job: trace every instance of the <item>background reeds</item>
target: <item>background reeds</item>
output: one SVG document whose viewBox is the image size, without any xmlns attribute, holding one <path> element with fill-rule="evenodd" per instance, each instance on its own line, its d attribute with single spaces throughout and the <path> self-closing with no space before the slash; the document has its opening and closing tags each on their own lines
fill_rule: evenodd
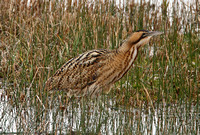
<svg viewBox="0 0 200 135">
<path fill-rule="evenodd" d="M 185 105 L 190 110 L 193 104 L 197 114 L 199 113 L 200 81 L 200 19 L 199 2 L 197 0 L 191 5 L 177 0 L 173 1 L 171 7 L 169 1 L 163 0 L 161 5 L 152 2 L 143 1 L 137 2 L 131 1 L 119 2 L 118 4 L 113 0 L 102 2 L 103 1 L 69 0 L 65 1 L 55 0 L 42 0 L 38 1 L 32 0 L 28 1 L 12 0 L 1 0 L 0 5 L 0 72 L 2 92 L 0 99 L 2 103 L 9 102 L 9 105 L 16 107 L 11 109 L 15 110 L 16 116 L 20 116 L 20 125 L 15 132 L 34 133 L 46 131 L 48 126 L 44 126 L 45 122 L 44 118 L 48 119 L 46 110 L 52 108 L 60 103 L 49 103 L 50 100 L 62 102 L 64 105 L 66 101 L 64 92 L 46 93 L 44 90 L 45 81 L 63 64 L 68 60 L 88 50 L 104 48 L 109 49 L 117 48 L 124 39 L 131 33 L 136 30 L 142 29 L 163 31 L 165 34 L 152 40 L 149 45 L 142 48 L 139 55 L 132 68 L 124 78 L 116 83 L 110 94 L 101 98 L 104 104 L 110 104 L 109 101 L 112 100 L 112 107 L 117 108 L 121 106 L 127 109 L 133 107 L 140 108 L 144 105 L 156 109 L 161 104 L 166 105 L 171 104 Z M 52 112 L 54 123 L 52 127 L 54 133 L 58 132 L 57 127 L 65 121 L 64 117 L 59 123 L 56 122 L 57 116 L 63 115 L 61 111 L 56 110 Z M 80 117 L 84 119 L 77 126 L 81 127 L 78 131 L 86 133 L 89 131 L 85 122 L 91 123 L 84 117 Z M 28 122 L 26 118 L 21 119 L 26 115 L 21 112 L 23 111 L 27 113 L 30 121 L 35 124 L 32 128 L 30 125 L 25 126 Z M 91 106 L 83 105 L 81 109 L 84 116 L 89 115 L 87 111 Z M 101 106 L 98 99 L 99 110 L 103 111 L 103 115 L 108 114 L 109 109 L 105 110 L 104 105 Z M 101 128 L 102 123 L 93 128 L 93 132 L 98 133 Z M 72 110 L 78 106 L 72 99 Z M 26 109 L 35 112 L 28 115 Z M 131 129 L 126 133 L 134 133 Z M 109 119 L 110 115 L 103 120 Z M 197 127 L 195 132 L 200 131 Z M 60 100 L 55 98 L 60 96 Z M 31 120 L 31 115 L 35 116 Z M 60 129 L 61 134 L 64 129 Z M 1 115 L 2 118 L 7 115 Z M 0 121 L 1 124 L 6 122 Z M 71 112 L 77 113 L 75 110 Z M 199 125 L 199 120 L 196 127 Z M 140 128 L 136 131 L 142 130 Z M 100 122 L 102 115 L 99 119 Z"/>
</svg>

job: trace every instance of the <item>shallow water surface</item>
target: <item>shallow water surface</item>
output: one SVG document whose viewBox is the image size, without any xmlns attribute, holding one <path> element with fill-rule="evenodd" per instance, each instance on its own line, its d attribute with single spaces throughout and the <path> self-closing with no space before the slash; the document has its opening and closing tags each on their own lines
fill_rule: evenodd
<svg viewBox="0 0 200 135">
<path fill-rule="evenodd" d="M 38 100 L 36 105 L 26 102 L 20 103 L 15 105 L 7 99 L 9 98 L 1 95 L 0 110 L 0 133 L 21 133 L 26 134 L 30 133 L 34 134 L 47 133 L 57 133 L 61 134 L 66 133 L 72 134 L 70 133 L 101 134 L 139 134 L 137 133 L 146 134 L 199 134 L 200 128 L 200 121 L 199 123 L 200 116 L 199 112 L 200 108 L 198 104 L 194 105 L 188 103 L 176 104 L 165 104 L 154 105 L 154 109 L 151 108 L 144 105 L 138 108 L 134 108 L 122 106 L 118 106 L 110 99 L 106 97 L 102 98 L 97 101 L 86 101 L 82 100 L 78 103 L 70 102 L 68 106 L 64 109 L 60 107 L 60 103 L 55 100 L 49 104 L 45 104 Z"/>
</svg>

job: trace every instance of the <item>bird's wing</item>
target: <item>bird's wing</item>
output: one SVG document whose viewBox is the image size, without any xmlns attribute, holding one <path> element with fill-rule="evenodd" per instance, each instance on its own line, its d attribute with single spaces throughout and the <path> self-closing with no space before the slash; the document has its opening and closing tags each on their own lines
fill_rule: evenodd
<svg viewBox="0 0 200 135">
<path fill-rule="evenodd" d="M 67 90 L 79 90 L 83 89 L 89 85 L 90 85 L 96 81 L 99 75 L 99 69 L 107 63 L 106 61 L 107 59 L 107 54 L 110 53 L 106 50 L 93 50 L 82 54 L 77 57 L 70 60 L 66 63 L 59 69 L 56 72 L 51 78 L 50 77 L 46 83 L 46 89 L 49 90 L 55 89 L 62 90 L 60 89 Z"/>
</svg>

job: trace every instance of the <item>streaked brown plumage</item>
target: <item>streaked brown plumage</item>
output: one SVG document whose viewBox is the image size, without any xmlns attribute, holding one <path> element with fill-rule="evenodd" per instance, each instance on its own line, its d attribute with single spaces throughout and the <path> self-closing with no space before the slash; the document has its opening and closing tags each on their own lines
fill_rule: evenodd
<svg viewBox="0 0 200 135">
<path fill-rule="evenodd" d="M 142 30 L 132 33 L 126 40 L 118 49 L 114 50 L 92 50 L 79 55 L 78 57 L 70 59 L 67 63 L 64 64 L 61 68 L 57 70 L 55 74 L 47 80 L 45 88 L 47 90 L 66 90 L 68 97 L 75 96 L 84 96 L 86 95 L 94 97 L 96 95 L 102 92 L 102 90 L 109 92 L 110 86 L 123 77 L 131 67 L 133 63 L 137 56 L 139 48 L 149 42 L 150 38 L 153 36 L 162 34 L 162 32 L 152 32 L 145 30 Z"/>
</svg>

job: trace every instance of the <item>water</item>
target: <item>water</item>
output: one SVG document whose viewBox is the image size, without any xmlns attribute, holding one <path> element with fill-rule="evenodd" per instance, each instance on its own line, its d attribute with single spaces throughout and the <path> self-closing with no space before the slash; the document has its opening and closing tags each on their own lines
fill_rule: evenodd
<svg viewBox="0 0 200 135">
<path fill-rule="evenodd" d="M 39 134 L 54 133 L 63 134 L 69 133 L 97 134 L 154 134 L 152 135 L 161 134 L 195 134 L 199 135 L 200 131 L 200 114 L 199 112 L 200 108 L 198 104 L 187 103 L 167 104 L 159 103 L 161 104 L 154 104 L 154 110 L 150 107 L 144 104 L 140 107 L 136 108 L 128 107 L 121 105 L 119 106 L 109 98 L 104 96 L 96 101 L 85 101 L 84 99 L 78 102 L 74 101 L 74 103 L 70 102 L 66 108 L 60 108 L 60 102 L 56 99 L 48 99 L 48 103 L 38 101 L 35 106 L 30 102 L 32 101 L 21 102 L 17 105 L 15 105 L 5 96 L 1 94 L 0 105 L 0 133 L 11 133 L 34 134 Z M 2 89 L 1 93 L 3 93 Z"/>
</svg>

